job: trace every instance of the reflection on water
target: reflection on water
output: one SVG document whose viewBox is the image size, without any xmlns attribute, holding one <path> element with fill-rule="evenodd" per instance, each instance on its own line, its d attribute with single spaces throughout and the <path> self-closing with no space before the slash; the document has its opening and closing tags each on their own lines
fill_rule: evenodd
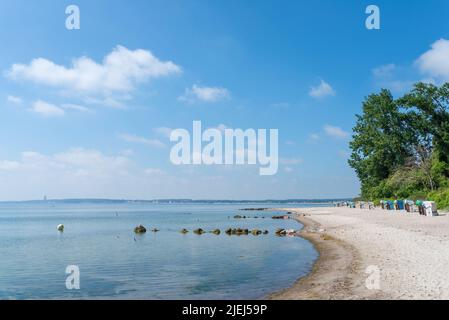
<svg viewBox="0 0 449 320">
<path fill-rule="evenodd" d="M 0 299 L 75 299 L 82 298 L 97 299 L 243 299 L 260 298 L 273 291 L 289 286 L 299 277 L 308 273 L 317 255 L 312 245 L 302 238 L 279 238 L 273 234 L 277 228 L 300 229 L 300 225 L 292 220 L 274 220 L 270 218 L 277 212 L 243 211 L 250 219 L 233 219 L 234 215 L 243 213 L 237 210 L 248 205 L 208 205 L 104 204 L 0 204 Z M 182 228 L 212 230 L 218 228 L 223 231 L 230 227 L 269 230 L 271 234 L 258 236 L 235 236 L 206 234 L 199 236 L 191 232 L 184 235 L 179 232 Z M 66 276 L 65 270 L 68 265 L 79 265 L 81 277 L 81 290 L 67 290 L 65 284 Z M 139 224 L 144 224 L 148 230 L 155 227 L 161 232 L 135 235 L 132 230 Z M 65 224 L 65 232 L 59 233 L 55 228 L 60 223 Z"/>
</svg>

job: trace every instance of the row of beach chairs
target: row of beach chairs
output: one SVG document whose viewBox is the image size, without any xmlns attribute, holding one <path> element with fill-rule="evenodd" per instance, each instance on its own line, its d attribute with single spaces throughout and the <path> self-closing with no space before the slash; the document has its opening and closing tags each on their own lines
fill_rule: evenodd
<svg viewBox="0 0 449 320">
<path fill-rule="evenodd" d="M 424 201 L 420 200 L 414 201 L 406 199 L 404 200 L 380 200 L 380 208 L 384 210 L 388 210 L 403 211 L 410 213 L 416 212 L 421 215 L 428 216 L 437 216 L 438 214 L 436 203 L 433 201 Z M 371 210 L 376 208 L 373 202 L 366 202 L 360 201 L 356 202 L 346 201 L 336 202 L 334 204 L 335 207 L 344 207 L 364 209 Z"/>
<path fill-rule="evenodd" d="M 380 201 L 380 205 L 382 209 L 387 210 L 402 210 L 409 213 L 417 212 L 421 215 L 430 216 L 437 216 L 438 214 L 436 203 L 433 201 L 425 201 L 419 200 L 415 201 L 406 199 L 404 200 L 384 200 Z"/>
</svg>

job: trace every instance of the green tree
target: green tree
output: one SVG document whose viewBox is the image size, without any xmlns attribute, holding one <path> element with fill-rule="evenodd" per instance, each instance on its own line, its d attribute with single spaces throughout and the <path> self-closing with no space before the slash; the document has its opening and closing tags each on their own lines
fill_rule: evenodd
<svg viewBox="0 0 449 320">
<path fill-rule="evenodd" d="M 400 109 L 389 91 L 384 89 L 378 94 L 373 94 L 367 97 L 363 104 L 363 111 L 362 115 L 357 115 L 357 120 L 356 125 L 353 129 L 354 133 L 350 146 L 352 152 L 349 162 L 350 166 L 354 168 L 362 184 L 362 197 L 367 198 L 390 196 L 391 190 L 390 191 L 383 188 L 385 180 L 399 168 L 404 165 L 409 158 L 413 156 L 409 147 L 410 143 L 413 139 L 413 133 L 408 128 L 408 123 L 405 114 L 401 113 Z"/>
<path fill-rule="evenodd" d="M 435 173 L 444 175 L 449 178 L 449 84 L 447 83 L 439 87 L 432 84 L 417 83 L 411 93 L 408 93 L 397 102 L 408 110 L 407 114 L 412 123 L 409 129 L 413 130 L 416 138 L 415 145 L 420 147 L 420 150 L 424 150 L 428 158 L 432 158 L 432 164 L 428 165 L 430 173 L 433 167 Z"/>
<path fill-rule="evenodd" d="M 405 94 L 402 98 L 395 100 L 388 90 L 383 90 L 379 93 L 368 96 L 363 103 L 363 115 L 358 115 L 353 137 L 350 145 L 352 152 L 349 163 L 355 170 L 362 184 L 362 197 L 366 199 L 375 199 L 396 197 L 419 198 L 429 198 L 435 200 L 441 208 L 449 205 L 449 84 L 445 84 L 439 87 L 431 84 L 417 83 L 410 93 Z"/>
</svg>

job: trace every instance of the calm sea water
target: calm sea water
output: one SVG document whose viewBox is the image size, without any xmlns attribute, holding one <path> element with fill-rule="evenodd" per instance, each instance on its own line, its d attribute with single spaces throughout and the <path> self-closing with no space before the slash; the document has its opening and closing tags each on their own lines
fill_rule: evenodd
<svg viewBox="0 0 449 320">
<path fill-rule="evenodd" d="M 311 243 L 301 238 L 276 237 L 273 232 L 278 228 L 301 229 L 301 225 L 293 220 L 274 220 L 270 218 L 276 212 L 238 211 L 250 205 L 209 205 L 95 204 L 0 204 L 0 299 L 253 299 L 262 298 L 271 292 L 291 285 L 295 280 L 309 272 L 318 255 Z M 183 235 L 179 232 L 182 228 L 211 230 L 217 228 L 224 230 L 229 227 L 269 229 L 270 234 L 261 236 L 234 236 L 206 234 L 199 236 L 191 233 Z M 65 285 L 67 276 L 65 272 L 68 265 L 77 265 L 80 270 L 80 290 L 68 290 Z M 136 237 L 132 231 L 137 224 L 143 224 L 149 229 L 155 227 L 161 230 L 157 233 L 150 232 Z M 267 218 L 238 220 L 232 218 L 237 214 Z M 65 232 L 59 233 L 55 228 L 60 223 L 65 224 Z"/>
</svg>

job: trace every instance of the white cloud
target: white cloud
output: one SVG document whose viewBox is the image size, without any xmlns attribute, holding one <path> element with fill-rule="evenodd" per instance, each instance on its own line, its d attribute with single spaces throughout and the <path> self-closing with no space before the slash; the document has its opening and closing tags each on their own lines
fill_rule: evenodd
<svg viewBox="0 0 449 320">
<path fill-rule="evenodd" d="M 422 72 L 429 76 L 437 78 L 445 81 L 449 80 L 449 40 L 444 39 L 440 39 L 435 42 L 431 45 L 431 49 L 424 53 L 417 59 L 415 63 Z"/>
<path fill-rule="evenodd" d="M 40 199 L 46 194 L 49 199 L 68 198 L 95 198 L 128 199 L 193 198 L 247 198 L 254 196 L 254 189 L 261 185 L 257 168 L 249 170 L 237 167 L 218 166 L 216 170 L 227 174 L 221 183 L 217 183 L 220 178 L 212 172 L 211 168 L 184 166 L 175 169 L 170 172 L 166 171 L 151 159 L 144 163 L 136 163 L 122 153 L 112 154 L 106 154 L 98 150 L 92 149 L 74 148 L 57 153 L 47 154 L 31 151 L 25 152 L 17 159 L 6 159 L 9 163 L 0 158 L 1 167 L 9 170 L 0 170 L 0 200 L 17 200 Z M 246 175 L 245 180 L 248 187 L 242 187 L 241 176 Z M 268 192 L 260 197 L 270 197 Z M 215 183 L 211 189 L 211 181 Z M 256 180 L 248 181 L 250 177 Z"/>
<path fill-rule="evenodd" d="M 144 172 L 146 175 L 157 176 L 164 175 L 164 171 L 160 170 L 162 169 L 154 168 L 148 168 L 144 170 Z"/>
<path fill-rule="evenodd" d="M 197 101 L 205 102 L 210 103 L 214 103 L 223 100 L 227 99 L 231 96 L 229 92 L 226 88 L 218 87 L 201 87 L 197 85 L 193 85 L 192 88 L 186 88 L 184 95 L 180 96 L 177 100 L 188 103 L 193 103 Z"/>
<path fill-rule="evenodd" d="M 82 112 L 90 112 L 90 109 L 86 107 L 80 105 L 72 104 L 64 104 L 60 106 L 64 109 Z"/>
<path fill-rule="evenodd" d="M 60 165 L 69 170 L 76 170 L 82 169 L 86 173 L 95 173 L 95 174 L 107 172 L 125 172 L 124 168 L 129 166 L 129 162 L 128 158 L 121 156 L 106 156 L 102 153 L 96 150 L 88 150 L 80 148 L 76 148 L 62 153 L 56 154 L 49 158 L 44 156 L 37 155 L 42 159 L 48 163 L 48 159 L 56 165 Z"/>
<path fill-rule="evenodd" d="M 385 79 L 386 78 L 390 78 L 393 76 L 394 72 L 396 69 L 396 65 L 391 63 L 392 64 L 388 64 L 380 66 L 372 70 L 373 75 L 377 78 Z"/>
<path fill-rule="evenodd" d="M 309 135 L 308 141 L 311 142 L 315 142 L 319 140 L 320 140 L 320 135 L 315 133 L 313 133 Z"/>
<path fill-rule="evenodd" d="M 103 59 L 102 63 L 98 63 L 87 57 L 82 57 L 75 59 L 70 67 L 64 66 L 43 58 L 38 58 L 33 60 L 28 64 L 14 64 L 10 69 L 8 73 L 9 77 L 18 81 L 27 81 L 60 89 L 66 92 L 73 92 L 90 96 L 97 94 L 101 94 L 108 97 L 112 94 L 121 94 L 129 92 L 135 89 L 136 85 L 147 80 L 177 74 L 181 72 L 181 68 L 171 61 L 161 61 L 149 51 L 140 49 L 132 51 L 122 46 L 118 46 Z"/>
<path fill-rule="evenodd" d="M 132 143 L 138 143 L 153 147 L 161 148 L 165 148 L 166 146 L 164 143 L 157 139 L 150 139 L 143 137 L 135 135 L 125 133 L 120 135 L 120 138 L 125 141 Z"/>
<path fill-rule="evenodd" d="M 56 178 L 60 174 L 62 179 L 68 176 L 81 176 L 104 177 L 108 175 L 120 174 L 126 172 L 126 168 L 129 168 L 131 163 L 126 157 L 120 156 L 107 156 L 96 150 L 88 150 L 80 148 L 74 148 L 67 151 L 51 155 L 46 155 L 32 151 L 27 151 L 22 153 L 21 158 L 18 162 L 13 162 L 13 168 L 20 168 L 20 173 L 25 173 L 33 172 L 34 174 L 30 175 L 30 179 L 37 176 L 47 175 L 53 172 Z"/>
<path fill-rule="evenodd" d="M 166 138 L 170 138 L 171 133 L 173 130 L 172 128 L 166 127 L 158 127 L 153 129 L 153 131 L 157 134 Z"/>
<path fill-rule="evenodd" d="M 422 75 L 420 79 L 416 74 L 416 70 L 411 69 L 409 66 L 405 67 L 398 66 L 392 63 L 380 66 L 372 70 L 372 73 L 377 86 L 385 88 L 397 93 L 403 93 L 411 89 L 416 82 L 422 82 L 426 83 L 437 84 L 442 82 L 449 81 L 449 40 L 441 39 L 434 42 L 429 50 L 423 53 L 419 58 L 415 60 L 414 65 Z"/>
<path fill-rule="evenodd" d="M 309 94 L 311 97 L 318 98 L 323 98 L 329 96 L 335 96 L 336 92 L 335 91 L 331 86 L 331 85 L 327 83 L 323 80 L 321 80 L 320 84 L 317 86 L 312 86 L 310 89 Z"/>
<path fill-rule="evenodd" d="M 332 177 L 334 185 L 320 194 L 330 178 L 305 180 L 315 182 L 307 185 L 292 184 L 286 179 L 261 179 L 257 167 L 239 166 L 219 166 L 215 168 L 200 166 L 183 166 L 176 168 L 169 166 L 170 172 L 152 159 L 145 163 L 136 163 L 119 151 L 115 154 L 106 154 L 98 150 L 75 148 L 56 153 L 46 154 L 35 152 L 25 152 L 17 159 L 0 159 L 1 167 L 10 169 L 0 171 L 0 200 L 14 200 L 41 199 L 46 194 L 49 199 L 68 198 L 150 199 L 173 198 L 204 198 L 215 199 L 219 198 L 240 199 L 292 198 L 299 193 L 306 197 L 330 197 L 343 190 L 341 185 L 347 183 L 350 187 L 357 181 L 355 177 Z M 282 171 L 297 170 L 295 166 L 283 166 Z M 346 197 L 351 194 L 341 193 L 336 196 Z M 358 191 L 357 186 L 353 190 L 354 195 Z M 267 183 L 271 186 L 267 192 Z M 214 188 L 210 188 L 213 181 Z M 294 174 L 285 173 L 286 176 Z"/>
<path fill-rule="evenodd" d="M 112 97 L 113 96 L 101 98 L 86 97 L 82 97 L 82 99 L 85 104 L 89 104 L 102 106 L 117 109 L 124 109 L 128 108 L 126 102 L 132 99 L 132 97 L 128 95 L 123 95 L 117 96 L 115 95 Z"/>
<path fill-rule="evenodd" d="M 11 171 L 16 169 L 19 168 L 20 164 L 19 163 L 15 161 L 11 161 L 3 160 L 4 161 L 0 161 L 0 171 Z"/>
<path fill-rule="evenodd" d="M 3 199 L 21 199 L 40 198 L 45 194 L 55 197 L 92 197 L 115 196 L 119 198 L 121 193 L 132 188 L 138 184 L 140 189 L 151 179 L 151 175 L 145 175 L 145 180 L 142 170 L 126 157 L 106 155 L 97 150 L 90 150 L 79 148 L 74 148 L 63 152 L 47 155 L 32 151 L 23 152 L 17 161 L 0 161 L 0 179 L 4 182 L 0 186 L 0 193 Z"/>
<path fill-rule="evenodd" d="M 391 90 L 391 91 L 395 92 L 400 93 L 404 92 L 408 90 L 413 86 L 414 82 L 415 81 L 407 80 L 393 80 L 389 81 L 385 81 L 379 84 L 381 86 Z"/>
<path fill-rule="evenodd" d="M 48 117 L 58 117 L 63 116 L 65 115 L 65 111 L 61 108 L 53 104 L 43 101 L 40 100 L 33 103 L 31 108 L 30 110 L 41 115 L 41 116 Z"/>
<path fill-rule="evenodd" d="M 72 104 L 68 104 L 56 105 L 42 100 L 38 100 L 33 103 L 30 109 L 31 111 L 36 113 L 44 117 L 60 117 L 65 115 L 66 111 L 87 112 L 91 112 L 88 108 L 83 106 Z"/>
<path fill-rule="evenodd" d="M 325 125 L 323 128 L 326 134 L 332 137 L 337 138 L 347 138 L 349 135 L 350 134 L 339 127 L 329 125 Z"/>
<path fill-rule="evenodd" d="M 22 98 L 10 95 L 8 96 L 7 97 L 7 101 L 10 103 L 18 105 L 22 104 L 23 101 Z"/>
<path fill-rule="evenodd" d="M 125 149 L 121 151 L 120 154 L 127 157 L 130 157 L 135 155 L 135 153 L 133 149 Z"/>
<path fill-rule="evenodd" d="M 403 79 L 407 74 L 406 68 L 396 66 L 395 64 L 392 63 L 380 66 L 373 69 L 372 72 L 376 86 L 388 89 L 394 92 L 401 93 L 408 90 L 412 87 L 414 82 L 410 80 L 405 80 L 401 79 L 401 74 Z"/>
</svg>

